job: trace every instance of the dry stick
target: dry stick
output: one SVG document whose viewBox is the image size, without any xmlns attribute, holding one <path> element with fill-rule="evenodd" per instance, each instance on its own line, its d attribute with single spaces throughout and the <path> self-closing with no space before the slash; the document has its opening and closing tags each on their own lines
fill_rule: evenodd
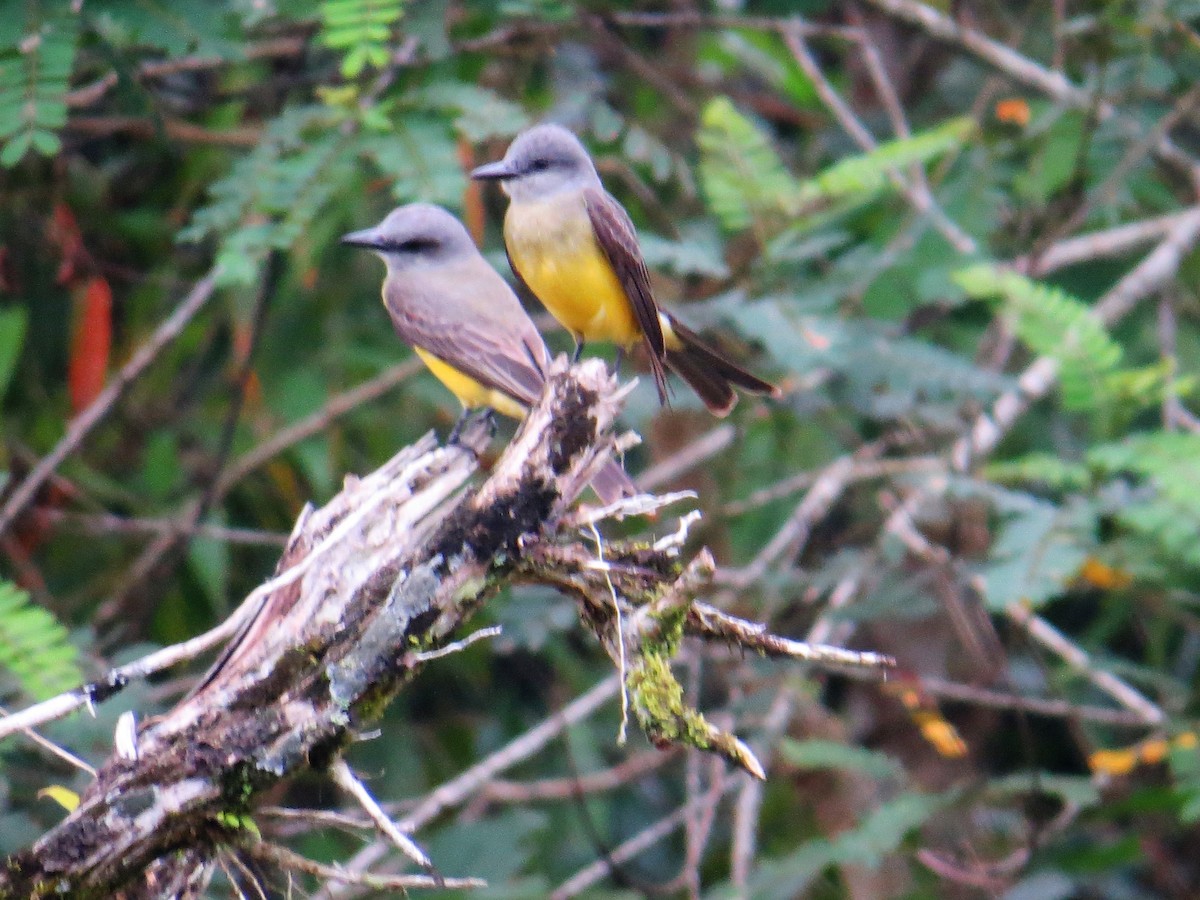
<svg viewBox="0 0 1200 900">
<path fill-rule="evenodd" d="M 786 554 L 795 555 L 807 541 L 814 524 L 825 514 L 846 488 L 854 470 L 856 459 L 854 455 L 847 454 L 837 458 L 822 470 L 784 525 L 747 566 L 737 570 L 724 572 L 721 580 L 735 588 L 744 588 L 759 581 L 773 563 Z"/>
<path fill-rule="evenodd" d="M 63 438 L 23 479 L 0 510 L 0 534 L 5 533 L 25 510 L 43 484 L 66 458 L 80 446 L 91 430 L 109 414 L 127 387 L 143 373 L 167 345 L 179 336 L 184 328 L 212 296 L 218 271 L 214 268 L 196 284 L 175 310 L 141 346 L 93 401 L 71 421 Z"/>
<path fill-rule="evenodd" d="M 1092 311 L 1107 326 L 1121 318 L 1141 299 L 1175 274 L 1184 254 L 1200 234 L 1200 208 L 1183 213 L 1161 244 L 1099 301 Z M 1042 357 L 1029 367 L 1018 381 L 1018 390 L 998 398 L 990 414 L 982 414 L 964 436 L 952 447 L 950 456 L 955 465 L 965 470 L 970 460 L 990 453 L 1003 435 L 1032 402 L 1050 390 L 1058 368 L 1052 359 Z M 1133 709 L 1146 724 L 1162 720 L 1162 710 L 1113 675 L 1090 668 L 1086 654 L 1017 604 L 1007 612 L 1012 619 L 1029 628 L 1029 634 L 1057 653 L 1128 708 Z M 740 793 L 735 811 L 732 859 L 733 884 L 745 888 L 755 854 L 758 811 L 761 804 L 761 785 L 748 781 Z M 768 715 L 767 733 L 784 728 L 790 716 L 794 695 L 785 685 Z M 814 643 L 826 643 L 833 627 L 827 614 L 814 627 L 807 638 Z M 834 594 L 849 599 L 858 586 L 845 580 Z M 758 755 L 770 759 L 764 751 Z"/>
<path fill-rule="evenodd" d="M 364 785 L 353 773 L 344 758 L 338 757 L 329 768 L 329 772 L 334 782 L 353 797 L 364 810 L 377 829 L 389 843 L 411 860 L 426 870 L 432 869 L 433 865 L 427 854 L 410 838 L 393 823 Z"/>
<path fill-rule="evenodd" d="M 331 398 L 317 411 L 285 427 L 232 462 L 218 479 L 217 494 L 223 495 L 245 476 L 290 447 L 321 432 L 336 420 L 363 405 L 377 399 L 404 382 L 423 368 L 420 360 L 414 356 Z"/>
<path fill-rule="evenodd" d="M 246 127 L 215 131 L 181 120 L 171 119 L 159 121 L 131 116 L 78 116 L 70 118 L 64 125 L 67 131 L 92 136 L 105 137 L 118 134 L 125 134 L 141 140 L 151 140 L 161 134 L 174 141 L 204 145 L 251 148 L 257 145 L 262 137 L 262 130 L 252 127 Z"/>
<path fill-rule="evenodd" d="M 1090 312 L 1106 327 L 1110 327 L 1130 312 L 1136 303 L 1158 289 L 1175 275 L 1184 255 L 1200 236 L 1200 208 L 1194 207 L 1181 214 L 1160 244 L 1097 302 Z M 975 459 L 988 455 L 1015 422 L 1033 402 L 1047 394 L 1056 382 L 1057 362 L 1049 357 L 1040 357 L 1019 376 L 1017 389 L 1006 393 L 994 402 L 989 412 L 981 413 L 963 435 L 951 446 L 950 457 L 953 467 L 959 471 L 967 471 Z"/>
<path fill-rule="evenodd" d="M 0 741 L 17 732 L 60 719 L 83 707 L 89 707 L 119 690 L 130 680 L 141 678 L 191 659 L 219 645 L 237 632 L 242 622 L 241 616 L 237 612 L 214 628 L 190 640 L 163 648 L 125 665 L 112 669 L 102 684 L 90 685 L 62 694 L 0 718 Z"/>
<path fill-rule="evenodd" d="M 1072 82 L 1059 72 L 1051 71 L 1007 46 L 988 37 L 979 31 L 962 25 L 952 18 L 917 0 L 866 0 L 872 5 L 886 13 L 914 25 L 934 37 L 961 47 L 1023 84 L 1077 109 L 1092 109 L 1094 102 L 1093 95 Z M 1192 182 L 1193 186 L 1200 187 L 1200 166 L 1167 136 L 1163 136 L 1154 149 L 1156 156 L 1183 172 Z M 1102 101 L 1094 108 L 1099 121 L 1105 122 L 1119 115 L 1118 107 L 1107 101 Z"/>
<path fill-rule="evenodd" d="M 398 824 L 406 832 L 413 833 L 426 825 L 446 810 L 466 802 L 499 773 L 536 754 L 568 727 L 590 716 L 615 695 L 620 687 L 619 679 L 613 674 L 604 679 L 563 708 L 507 744 L 491 755 L 431 792 Z"/>
<path fill-rule="evenodd" d="M 1052 245 L 1044 252 L 1037 255 L 1027 254 L 1013 259 L 1010 264 L 1017 272 L 1037 276 L 1042 276 L 1066 267 L 1098 259 L 1122 256 L 1139 246 L 1160 238 L 1175 229 L 1191 212 L 1185 211 L 1137 221 L 1107 229 L 1064 239 Z"/>
<path fill-rule="evenodd" d="M 1145 729 L 1148 725 L 1142 714 L 1124 709 L 1073 703 L 1069 701 L 1018 695 L 984 688 L 927 675 L 921 675 L 914 678 L 922 693 L 948 701 L 1001 710 L 1019 711 L 1050 718 L 1066 718 L 1125 728 Z M 855 680 L 877 682 L 879 676 L 866 670 L 845 669 L 838 674 Z"/>
<path fill-rule="evenodd" d="M 246 475 L 289 447 L 323 430 L 334 420 L 393 388 L 421 369 L 420 361 L 415 357 L 390 368 L 376 377 L 332 398 L 319 410 L 280 431 L 234 461 L 220 474 L 212 491 L 212 501 L 215 505 Z M 145 548 L 129 568 L 122 582 L 112 594 L 121 597 L 130 586 L 139 583 L 156 568 L 174 544 L 178 534 L 196 526 L 195 517 L 199 508 L 199 499 L 187 501 L 173 518 L 174 527 L 162 533 Z M 110 598 L 101 608 L 97 616 L 110 615 L 115 606 Z"/>
<path fill-rule="evenodd" d="M 686 822 L 689 815 L 710 802 L 709 797 L 701 797 L 684 806 L 638 833 L 615 848 L 606 859 L 598 860 L 581 869 L 562 884 L 550 896 L 550 900 L 567 900 L 578 895 L 608 875 L 614 865 L 625 863 L 673 832 Z M 739 781 L 739 775 L 726 775 L 720 790 L 722 796 L 730 791 Z"/>
<path fill-rule="evenodd" d="M 666 28 L 685 27 L 711 29 L 744 29 L 764 31 L 779 31 L 785 27 L 790 27 L 809 37 L 831 37 L 855 41 L 861 36 L 860 28 L 834 25 L 816 25 L 805 22 L 796 22 L 783 19 L 757 16 L 736 16 L 687 12 L 654 13 L 632 12 L 613 12 L 605 18 L 617 25 L 653 28 Z"/>
<path fill-rule="evenodd" d="M 1069 217 L 1043 238 L 1047 243 L 1057 235 L 1069 234 L 1077 230 L 1087 219 L 1096 205 L 1101 202 L 1111 202 L 1118 189 L 1128 180 L 1129 174 L 1144 158 L 1152 153 L 1155 146 L 1192 112 L 1200 98 L 1200 87 L 1193 87 L 1176 101 L 1170 111 L 1156 122 L 1153 128 L 1131 146 L 1098 186 L 1088 190 L 1087 195 Z M 1032 256 L 1038 256 L 1036 247 Z"/>
<path fill-rule="evenodd" d="M 73 766 L 82 770 L 94 777 L 97 773 L 95 768 L 69 751 L 31 729 L 24 729 L 20 732 L 31 741 L 48 752 Z M 0 706 L 0 715 L 7 715 L 7 711 Z"/>
<path fill-rule="evenodd" d="M 653 749 L 630 757 L 619 764 L 603 770 L 583 774 L 577 777 L 549 778 L 531 782 L 491 781 L 483 784 L 477 802 L 481 804 L 525 804 L 539 801 L 572 800 L 579 795 L 606 792 L 625 786 L 677 759 L 683 748 L 672 747 L 664 750 Z"/>
<path fill-rule="evenodd" d="M 941 471 L 945 464 L 943 459 L 936 455 L 894 459 L 868 460 L 855 464 L 848 480 L 854 482 L 903 474 Z M 805 471 L 793 475 L 752 493 L 744 499 L 729 502 L 722 507 L 721 513 L 726 516 L 740 515 L 754 510 L 774 501 L 786 498 L 812 485 L 818 477 L 817 473 Z"/>
</svg>

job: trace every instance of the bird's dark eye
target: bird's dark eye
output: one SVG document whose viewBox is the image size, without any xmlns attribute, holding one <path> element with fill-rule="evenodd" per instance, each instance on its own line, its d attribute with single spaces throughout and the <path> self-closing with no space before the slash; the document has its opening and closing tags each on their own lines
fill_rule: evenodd
<svg viewBox="0 0 1200 900">
<path fill-rule="evenodd" d="M 437 245 L 437 241 L 427 238 L 413 238 L 400 242 L 395 242 L 388 249 L 397 252 L 414 254 L 436 249 Z"/>
<path fill-rule="evenodd" d="M 531 161 L 530 165 L 530 169 L 535 172 L 540 171 L 544 171 L 550 168 L 551 163 L 548 158 L 540 157 Z"/>
</svg>

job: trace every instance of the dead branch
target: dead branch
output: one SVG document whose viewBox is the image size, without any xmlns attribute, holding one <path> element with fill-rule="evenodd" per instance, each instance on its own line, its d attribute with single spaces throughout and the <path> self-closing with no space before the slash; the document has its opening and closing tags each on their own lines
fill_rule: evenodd
<svg viewBox="0 0 1200 900">
<path fill-rule="evenodd" d="M 796 654 L 795 648 L 739 620 L 697 612 L 692 601 L 713 567 L 706 551 L 684 567 L 673 544 L 605 543 L 599 555 L 585 541 L 569 508 L 614 444 L 610 429 L 622 395 L 600 361 L 590 361 L 569 370 L 561 360 L 552 371 L 546 391 L 488 477 L 476 490 L 465 489 L 489 436 L 482 420 L 467 428 L 459 443 L 440 448 L 429 435 L 365 478 L 348 477 L 342 491 L 322 508 L 302 512 L 274 575 L 234 614 L 241 630 L 201 686 L 166 715 L 143 723 L 133 741 L 103 765 L 75 811 L 28 849 L 9 857 L 0 873 L 0 897 L 60 895 L 133 898 L 173 896 L 238 849 L 264 858 L 249 817 L 261 792 L 305 770 L 330 771 L 393 841 L 408 842 L 341 761 L 340 754 L 482 603 L 509 582 L 554 584 L 578 598 L 583 619 L 611 655 L 626 660 L 625 687 L 638 720 L 656 743 L 712 750 L 761 777 L 761 769 L 746 746 L 687 706 L 669 664 L 684 634 L 745 644 L 758 652 Z"/>
</svg>

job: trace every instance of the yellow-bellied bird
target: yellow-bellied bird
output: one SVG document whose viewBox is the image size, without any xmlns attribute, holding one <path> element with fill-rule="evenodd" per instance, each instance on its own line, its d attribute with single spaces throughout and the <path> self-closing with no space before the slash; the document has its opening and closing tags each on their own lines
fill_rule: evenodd
<svg viewBox="0 0 1200 900">
<path fill-rule="evenodd" d="M 627 349 L 644 340 L 661 403 L 667 400 L 665 369 L 670 368 L 686 381 L 714 415 L 726 416 L 737 402 L 733 386 L 755 393 L 779 396 L 777 387 L 752 375 L 710 347 L 672 315 L 658 309 L 632 222 L 621 204 L 606 191 L 585 148 L 571 132 L 557 125 L 543 124 L 521 133 L 501 160 L 474 169 L 472 178 L 500 181 L 510 200 L 504 223 L 505 244 L 513 272 L 575 338 L 577 356 L 584 341 L 605 339 Z"/>
<path fill-rule="evenodd" d="M 384 261 L 387 271 L 382 290 L 383 302 L 401 339 L 411 345 L 435 376 L 456 396 L 465 409 L 489 407 L 506 416 L 521 418 L 542 393 L 549 354 L 539 332 L 504 279 L 484 260 L 462 223 L 444 208 L 416 202 L 393 210 L 378 226 L 344 235 L 341 243 L 372 250 Z M 636 492 L 630 480 L 616 460 L 610 460 L 595 476 L 591 486 L 605 504 Z"/>
</svg>

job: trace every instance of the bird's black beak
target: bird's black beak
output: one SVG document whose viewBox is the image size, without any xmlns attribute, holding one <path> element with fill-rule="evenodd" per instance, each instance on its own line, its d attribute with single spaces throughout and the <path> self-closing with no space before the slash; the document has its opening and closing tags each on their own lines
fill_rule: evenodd
<svg viewBox="0 0 1200 900">
<path fill-rule="evenodd" d="M 486 164 L 476 168 L 471 172 L 470 177 L 475 180 L 504 180 L 512 178 L 516 173 L 504 159 Z"/>
<path fill-rule="evenodd" d="M 340 241 L 344 245 L 369 249 L 376 250 L 380 249 L 381 243 L 379 236 L 375 228 L 370 228 L 349 233 L 343 236 Z"/>
</svg>

